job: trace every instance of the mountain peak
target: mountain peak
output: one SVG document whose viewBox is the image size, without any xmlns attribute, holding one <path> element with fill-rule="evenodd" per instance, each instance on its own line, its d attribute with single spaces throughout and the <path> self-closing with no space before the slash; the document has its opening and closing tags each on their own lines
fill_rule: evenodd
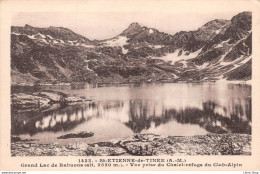
<svg viewBox="0 0 260 174">
<path fill-rule="evenodd" d="M 136 22 L 132 23 L 131 23 L 129 27 L 125 30 L 123 31 L 121 35 L 131 37 L 131 36 L 136 34 L 142 31 L 142 27 Z"/>
<path fill-rule="evenodd" d="M 130 24 L 129 28 L 135 27 L 139 27 L 137 28 L 142 27 L 138 24 L 140 23 L 134 22 Z"/>
<path fill-rule="evenodd" d="M 35 28 L 31 26 L 27 24 L 26 23 L 25 28 L 29 29 L 27 28 Z"/>
<path fill-rule="evenodd" d="M 234 25 L 235 24 L 236 27 L 239 27 L 245 30 L 249 30 L 251 29 L 252 17 L 252 13 L 250 12 L 245 11 L 245 12 L 240 13 L 232 18 L 231 21 Z"/>
<path fill-rule="evenodd" d="M 210 21 L 205 24 L 201 27 L 199 28 L 202 29 L 209 29 L 214 30 L 220 28 L 229 22 L 229 20 L 217 19 Z"/>
</svg>

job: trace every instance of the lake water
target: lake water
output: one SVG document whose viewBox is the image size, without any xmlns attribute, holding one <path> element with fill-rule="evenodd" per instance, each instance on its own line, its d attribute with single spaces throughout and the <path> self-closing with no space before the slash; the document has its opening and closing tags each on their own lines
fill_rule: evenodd
<svg viewBox="0 0 260 174">
<path fill-rule="evenodd" d="M 166 83 L 162 84 L 133 84 L 112 86 L 106 85 L 101 86 L 84 84 L 84 85 L 55 86 L 33 87 L 13 87 L 12 92 L 25 91 L 36 91 L 42 89 L 51 89 L 64 92 L 76 96 L 82 96 L 93 100 L 82 104 L 63 106 L 56 104 L 44 110 L 38 109 L 31 111 L 23 111 L 12 108 L 12 125 L 11 134 L 18 135 L 22 138 L 39 139 L 37 140 L 47 142 L 56 140 L 62 143 L 81 141 L 89 143 L 108 141 L 124 137 L 130 136 L 136 133 L 152 133 L 167 136 L 182 136 L 203 135 L 209 133 L 236 133 L 251 134 L 251 85 L 246 85 L 205 83 L 201 84 L 181 83 Z M 73 139 L 57 140 L 57 137 L 69 133 L 74 133 L 80 131 L 93 131 L 95 136 L 82 139 Z"/>
</svg>

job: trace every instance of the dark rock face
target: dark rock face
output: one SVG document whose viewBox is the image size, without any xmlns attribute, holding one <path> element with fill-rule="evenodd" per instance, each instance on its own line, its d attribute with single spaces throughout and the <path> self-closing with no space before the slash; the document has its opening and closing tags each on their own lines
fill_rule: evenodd
<svg viewBox="0 0 260 174">
<path fill-rule="evenodd" d="M 252 50 L 252 33 L 251 29 L 252 25 L 252 16 L 251 12 L 243 12 L 233 17 L 231 21 L 225 25 L 213 39 L 205 45 L 199 55 L 191 61 L 198 65 L 206 64 L 210 65 L 199 72 L 203 74 L 207 74 L 207 78 L 211 78 L 214 79 L 214 76 L 218 78 L 221 74 L 226 80 L 248 80 L 252 78 L 251 72 Z M 232 74 L 232 78 L 227 76 Z M 210 72 L 215 72 L 215 76 L 213 73 Z"/>
<path fill-rule="evenodd" d="M 11 136 L 11 142 L 14 142 L 21 141 L 21 138 L 18 136 Z"/>
<path fill-rule="evenodd" d="M 11 58 L 12 80 L 12 84 L 23 83 L 32 83 L 36 81 L 47 83 L 81 81 L 94 83 L 101 82 L 164 81 L 165 79 L 173 81 L 181 80 L 216 79 L 222 78 L 224 74 L 233 71 L 232 67 L 237 67 L 248 62 L 251 58 L 252 50 L 252 16 L 251 12 L 242 12 L 235 16 L 230 20 L 217 19 L 209 22 L 196 30 L 192 31 L 181 31 L 173 35 L 161 32 L 156 29 L 142 26 L 137 23 L 133 23 L 119 35 L 113 38 L 101 41 L 91 41 L 83 36 L 79 35 L 68 29 L 60 27 L 38 28 L 27 25 L 24 27 L 11 27 Z M 198 71 L 201 77 L 194 79 L 192 75 L 184 79 L 183 74 L 187 71 Z M 160 64 L 156 62 L 152 63 L 148 59 L 158 59 L 162 61 Z M 251 79 L 250 74 L 245 78 Z M 170 60 L 166 58 L 169 54 Z"/>
<path fill-rule="evenodd" d="M 251 70 L 252 64 L 252 60 L 249 61 L 245 64 L 225 74 L 224 73 L 224 77 L 225 77 L 229 80 L 247 80 L 251 79 L 252 73 L 252 68 Z"/>
<path fill-rule="evenodd" d="M 84 131 L 80 132 L 67 134 L 57 137 L 58 139 L 62 139 L 75 138 L 86 138 L 94 136 L 94 133 L 93 132 L 89 132 Z"/>
<path fill-rule="evenodd" d="M 248 36 L 244 39 L 243 39 L 234 46 L 228 53 L 224 58 L 225 63 L 226 62 L 230 61 L 234 61 L 235 60 L 241 56 L 250 56 L 252 53 L 252 34 L 251 34 Z"/>
<path fill-rule="evenodd" d="M 185 48 L 187 50 L 191 52 L 193 52 L 203 47 L 213 39 L 217 34 L 218 30 L 221 30 L 224 26 L 228 24 L 230 22 L 227 20 L 223 20 L 217 19 L 207 23 L 201 27 L 196 31 L 192 32 L 192 33 L 188 42 L 186 43 Z"/>
</svg>

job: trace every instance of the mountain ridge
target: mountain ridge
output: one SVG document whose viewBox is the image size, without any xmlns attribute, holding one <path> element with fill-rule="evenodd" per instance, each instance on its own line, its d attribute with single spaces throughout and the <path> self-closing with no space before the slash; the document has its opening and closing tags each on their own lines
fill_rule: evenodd
<svg viewBox="0 0 260 174">
<path fill-rule="evenodd" d="M 98 83 L 119 82 L 137 82 L 144 81 L 148 82 L 159 81 L 177 82 L 178 81 L 212 81 L 224 79 L 229 80 L 247 80 L 251 79 L 252 74 L 243 71 L 251 72 L 251 68 L 250 64 L 252 57 L 252 14 L 249 12 L 242 12 L 235 16 L 230 20 L 215 19 L 206 23 L 196 30 L 190 31 L 181 31 L 171 35 L 160 31 L 156 29 L 143 26 L 135 22 L 130 25 L 118 35 L 110 39 L 100 40 L 91 40 L 66 28 L 58 27 L 39 28 L 28 25 L 21 27 L 11 26 L 11 68 L 12 84 L 30 83 L 41 82 L 47 83 L 52 82 L 71 82 L 75 81 L 82 82 Z"/>
</svg>

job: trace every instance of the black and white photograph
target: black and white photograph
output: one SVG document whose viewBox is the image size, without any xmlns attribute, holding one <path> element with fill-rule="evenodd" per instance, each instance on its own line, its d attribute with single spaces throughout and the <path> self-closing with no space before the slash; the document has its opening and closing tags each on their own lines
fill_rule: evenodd
<svg viewBox="0 0 260 174">
<path fill-rule="evenodd" d="M 11 157 L 26 156 L 138 156 L 211 156 L 232 155 L 251 156 L 252 112 L 251 88 L 252 70 L 252 11 L 234 11 L 233 12 L 205 13 L 159 13 L 139 12 L 87 13 L 53 12 L 20 12 L 12 18 L 12 25 L 10 29 L 11 103 L 11 132 Z"/>
</svg>

